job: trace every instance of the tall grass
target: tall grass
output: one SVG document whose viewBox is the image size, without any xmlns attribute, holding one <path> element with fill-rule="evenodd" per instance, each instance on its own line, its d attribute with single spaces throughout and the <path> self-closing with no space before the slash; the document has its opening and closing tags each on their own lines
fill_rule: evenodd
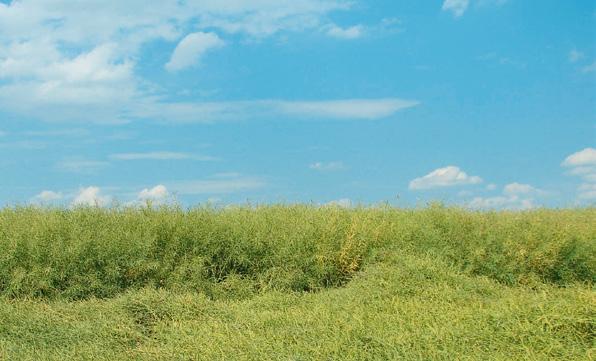
<svg viewBox="0 0 596 361">
<path fill-rule="evenodd" d="M 253 294 L 269 290 L 288 291 L 314 291 L 342 285 L 380 252 L 387 249 L 405 253 L 428 254 L 451 263 L 470 274 L 487 276 L 505 284 L 544 282 L 565 286 L 576 282 L 591 283 L 595 282 L 596 209 L 558 210 L 541 210 L 522 212 L 475 212 L 435 205 L 425 209 L 408 210 L 385 207 L 348 209 L 297 205 L 226 209 L 200 208 L 186 210 L 176 207 L 129 209 L 79 208 L 73 210 L 26 207 L 6 208 L 0 211 L 0 295 L 15 298 L 21 297 L 79 299 L 112 297 L 127 290 L 147 287 L 199 291 L 211 297 Z"/>
<path fill-rule="evenodd" d="M 522 212 L 475 212 L 435 205 L 423 209 L 365 208 L 348 209 L 297 205 L 223 209 L 201 208 L 186 210 L 176 207 L 50 209 L 22 207 L 0 209 L 0 360 L 434 360 L 592 360 L 596 333 L 594 288 L 596 245 L 596 208 L 565 210 L 537 210 Z"/>
</svg>

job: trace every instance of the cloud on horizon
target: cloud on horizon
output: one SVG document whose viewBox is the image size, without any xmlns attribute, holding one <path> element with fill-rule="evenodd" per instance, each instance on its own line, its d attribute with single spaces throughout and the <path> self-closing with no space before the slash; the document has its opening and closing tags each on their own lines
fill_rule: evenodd
<svg viewBox="0 0 596 361">
<path fill-rule="evenodd" d="M 44 190 L 32 198 L 32 202 L 37 203 L 49 203 L 57 201 L 63 199 L 63 194 L 59 192 L 56 192 L 48 190 Z"/>
<path fill-rule="evenodd" d="M 531 209 L 536 207 L 536 203 L 535 197 L 547 194 L 548 193 L 531 185 L 515 182 L 504 185 L 501 195 L 488 197 L 475 197 L 464 205 L 473 209 L 497 209 L 520 210 L 524 210 Z"/>
<path fill-rule="evenodd" d="M 111 197 L 103 195 L 100 188 L 95 186 L 89 186 L 91 187 L 81 188 L 71 203 L 71 207 L 86 206 L 94 206 L 103 207 L 108 205 L 111 201 Z"/>
<path fill-rule="evenodd" d="M 456 166 L 449 166 L 437 169 L 424 176 L 412 180 L 409 184 L 409 190 L 422 190 L 445 187 L 450 187 L 464 185 L 470 185 L 482 183 L 482 178 L 475 176 L 471 176 L 466 173 Z"/>
<path fill-rule="evenodd" d="M 579 151 L 578 151 L 568 156 L 561 164 L 562 167 L 569 169 L 567 174 L 580 178 L 582 182 L 577 188 L 577 198 L 580 202 L 596 200 L 596 148 L 589 147 Z"/>
</svg>

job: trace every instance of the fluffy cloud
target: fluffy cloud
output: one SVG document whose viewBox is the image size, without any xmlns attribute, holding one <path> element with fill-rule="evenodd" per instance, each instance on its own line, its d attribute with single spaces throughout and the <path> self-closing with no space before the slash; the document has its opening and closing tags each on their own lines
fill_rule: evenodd
<svg viewBox="0 0 596 361">
<path fill-rule="evenodd" d="M 570 155 L 563 161 L 562 165 L 566 167 L 589 166 L 596 165 L 596 149 L 589 147 L 577 152 Z"/>
<path fill-rule="evenodd" d="M 213 28 L 230 33 L 243 33 L 252 36 L 268 36 L 284 30 L 295 31 L 316 27 L 325 15 L 333 11 L 348 9 L 351 2 L 340 0 L 274 0 L 240 1 L 229 0 L 215 1 L 194 0 L 184 1 L 164 1 L 147 6 L 146 2 L 139 0 L 130 0 L 126 2 L 91 0 L 80 3 L 67 0 L 43 1 L 24 0 L 14 1 L 9 5 L 0 3 L 0 34 L 12 34 L 15 39 L 29 38 L 46 33 L 61 41 L 71 43 L 101 42 L 119 37 L 126 41 L 128 49 L 156 38 L 173 39 L 179 35 L 181 29 L 191 26 L 201 29 Z"/>
<path fill-rule="evenodd" d="M 53 202 L 54 201 L 61 200 L 63 197 L 62 193 L 46 190 L 45 190 L 33 197 L 33 201 L 43 203 Z"/>
<path fill-rule="evenodd" d="M 160 184 L 150 189 L 146 188 L 141 191 L 138 195 L 138 199 L 142 201 L 148 201 L 148 200 L 160 202 L 165 200 L 169 196 L 169 192 L 165 186 Z"/>
<path fill-rule="evenodd" d="M 528 184 L 524 184 L 515 182 L 504 186 L 502 193 L 502 195 L 490 197 L 476 197 L 466 204 L 467 206 L 474 209 L 501 209 L 522 210 L 536 208 L 534 196 L 547 193 Z"/>
<path fill-rule="evenodd" d="M 568 169 L 568 175 L 577 176 L 587 182 L 596 183 L 596 149 L 592 148 L 586 148 L 582 150 L 572 154 L 565 159 L 561 164 L 564 167 Z"/>
<path fill-rule="evenodd" d="M 200 13 L 200 23 L 203 28 L 215 27 L 229 33 L 242 33 L 257 37 L 269 36 L 281 31 L 303 31 L 307 29 L 314 29 L 320 25 L 325 15 L 336 10 L 346 10 L 350 8 L 352 2 L 343 0 L 260 0 L 258 1 L 221 1 L 217 2 L 201 1 L 195 1 L 197 6 L 193 6 L 196 12 Z"/>
<path fill-rule="evenodd" d="M 451 12 L 455 17 L 461 17 L 466 11 L 469 7 L 472 2 L 471 0 L 445 0 L 442 6 L 442 10 Z M 503 5 L 509 1 L 507 0 L 473 0 L 474 4 L 478 7 L 491 6 L 499 6 Z"/>
<path fill-rule="evenodd" d="M 133 62 L 119 55 L 116 44 L 100 44 L 88 51 L 84 51 L 71 58 L 62 54 L 46 55 L 37 47 L 37 41 L 33 40 L 10 46 L 7 54 L 0 54 L 0 80 L 5 79 L 5 85 L 0 85 L 0 106 L 10 111 L 47 120 L 85 120 L 90 117 L 105 122 L 114 122 L 121 121 L 121 109 L 136 96 L 138 92 L 133 73 Z"/>
<path fill-rule="evenodd" d="M 200 0 L 178 1 L 164 1 L 147 6 L 146 2 L 138 0 L 123 1 L 106 1 L 92 0 L 81 2 L 66 0 L 45 1 L 23 0 L 0 4 L 0 108 L 6 111 L 48 121 L 71 121 L 113 123 L 126 122 L 147 116 L 158 118 L 165 113 L 188 115 L 184 110 L 189 108 L 206 111 L 205 118 L 225 118 L 237 108 L 230 109 L 228 104 L 203 104 L 195 105 L 162 103 L 163 94 L 158 94 L 159 87 L 149 83 L 135 73 L 135 67 L 142 54 L 140 50 L 145 44 L 157 40 L 179 43 L 166 67 L 170 71 L 182 70 L 197 63 L 207 50 L 221 46 L 223 34 L 238 34 L 245 37 L 262 38 L 281 32 L 315 30 L 324 27 L 328 13 L 351 8 L 351 0 L 310 0 L 206 1 Z M 347 28 L 344 35 L 351 36 L 358 30 Z M 203 113 L 193 113 L 194 118 L 203 118 Z M 330 111 L 329 115 L 334 117 L 337 112 Z M 356 112 L 355 118 L 363 117 Z M 149 104 L 150 112 L 145 110 Z"/>
<path fill-rule="evenodd" d="M 172 55 L 169 62 L 165 66 L 166 70 L 173 72 L 182 70 L 188 68 L 197 64 L 207 51 L 222 47 L 225 43 L 216 34 L 210 33 L 196 32 L 188 35 L 179 42 Z"/>
<path fill-rule="evenodd" d="M 584 181 L 589 182 L 596 183 L 596 166 L 583 166 L 581 167 L 575 167 L 569 170 L 568 174 L 573 176 L 577 176 L 583 179 Z"/>
<path fill-rule="evenodd" d="M 477 184 L 482 182 L 481 178 L 477 176 L 471 176 L 467 174 L 459 168 L 455 166 L 449 166 L 437 169 L 422 177 L 412 180 L 409 184 L 409 189 L 414 190 L 419 190 L 436 188 L 441 187 L 447 187 L 461 185 Z"/>
<path fill-rule="evenodd" d="M 542 191 L 528 184 L 523 184 L 515 182 L 513 183 L 507 184 L 504 188 L 503 193 L 506 195 L 512 196 L 517 195 L 524 195 L 542 193 Z"/>
<path fill-rule="evenodd" d="M 71 203 L 72 206 L 95 206 L 102 207 L 108 205 L 112 197 L 102 195 L 100 188 L 93 186 L 85 188 L 81 188 Z"/>
<path fill-rule="evenodd" d="M 309 164 L 309 168 L 314 170 L 321 171 L 336 171 L 343 170 L 346 168 L 342 162 L 336 161 L 334 162 L 316 162 L 310 165 Z"/>
<path fill-rule="evenodd" d="M 568 174 L 574 176 L 579 177 L 583 182 L 577 187 L 577 196 L 580 201 L 592 200 L 596 199 L 596 149 L 589 147 L 568 156 L 561 164 L 564 167 L 569 169 Z"/>
<path fill-rule="evenodd" d="M 364 27 L 361 25 L 357 25 L 345 28 L 340 27 L 334 24 L 329 26 L 326 32 L 327 35 L 335 38 L 344 39 L 356 39 L 362 37 L 364 34 Z"/>
<path fill-rule="evenodd" d="M 346 198 L 342 198 L 342 199 L 331 201 L 327 203 L 326 202 L 326 206 L 338 207 L 345 208 L 349 208 L 352 206 L 352 202 L 351 199 Z"/>
<path fill-rule="evenodd" d="M 443 2 L 442 9 L 444 11 L 448 11 L 452 13 L 455 17 L 459 17 L 463 15 L 467 9 L 469 5 L 469 0 L 446 0 Z"/>
<path fill-rule="evenodd" d="M 578 197 L 583 200 L 596 200 L 596 183 L 582 183 L 578 188 Z"/>
<path fill-rule="evenodd" d="M 99 44 L 90 50 L 81 52 L 77 55 L 71 58 L 65 56 L 54 49 L 43 49 L 47 44 L 39 48 L 40 44 L 35 40 L 29 40 L 22 43 L 10 44 L 4 54 L 0 53 L 0 78 L 19 80 L 24 78 L 35 79 L 43 86 L 41 90 L 51 88 L 57 89 L 61 85 L 69 86 L 103 84 L 114 85 L 126 81 L 130 81 L 132 76 L 132 62 L 121 56 L 117 45 L 110 43 Z"/>
</svg>

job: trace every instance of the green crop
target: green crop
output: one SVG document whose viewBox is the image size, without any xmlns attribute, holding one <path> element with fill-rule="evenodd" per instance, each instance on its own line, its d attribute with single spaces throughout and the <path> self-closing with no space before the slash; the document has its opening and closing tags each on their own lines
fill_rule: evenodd
<svg viewBox="0 0 596 361">
<path fill-rule="evenodd" d="M 423 209 L 317 207 L 296 205 L 252 207 L 183 209 L 178 207 L 43 209 L 30 206 L 0 209 L 0 360 L 124 359 L 205 360 L 428 360 L 591 359 L 594 346 L 595 299 L 593 289 L 596 273 L 596 208 L 506 212 L 476 212 L 434 204 Z"/>
</svg>

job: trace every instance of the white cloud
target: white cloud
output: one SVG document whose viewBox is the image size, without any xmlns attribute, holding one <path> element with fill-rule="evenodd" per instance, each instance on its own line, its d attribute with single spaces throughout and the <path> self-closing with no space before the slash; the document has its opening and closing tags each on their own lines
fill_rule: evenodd
<svg viewBox="0 0 596 361">
<path fill-rule="evenodd" d="M 584 57 L 584 53 L 577 50 L 577 49 L 573 49 L 569 52 L 568 57 L 569 61 L 572 63 L 574 63 L 580 60 Z"/>
<path fill-rule="evenodd" d="M 520 210 L 536 208 L 534 196 L 547 194 L 545 192 L 528 184 L 514 182 L 504 186 L 501 196 L 487 197 L 476 197 L 466 204 L 468 207 L 476 209 L 505 209 Z"/>
<path fill-rule="evenodd" d="M 523 184 L 515 182 L 513 183 L 508 184 L 504 187 L 503 194 L 511 196 L 516 195 L 520 195 L 536 193 L 541 193 L 542 191 L 528 184 Z"/>
<path fill-rule="evenodd" d="M 596 72 L 596 61 L 595 61 L 590 64 L 586 66 L 582 67 L 581 71 L 584 73 L 587 73 Z"/>
<path fill-rule="evenodd" d="M 254 177 L 250 177 L 238 175 L 227 177 L 215 177 L 210 179 L 170 182 L 168 188 L 179 194 L 184 195 L 218 194 L 233 193 L 243 191 L 252 190 L 264 187 L 266 184 L 262 179 Z"/>
<path fill-rule="evenodd" d="M 206 202 L 211 205 L 217 205 L 222 203 L 224 201 L 221 198 L 217 197 L 209 197 Z"/>
<path fill-rule="evenodd" d="M 155 152 L 135 153 L 118 153 L 110 155 L 110 158 L 116 160 L 128 161 L 141 160 L 186 160 L 209 161 L 213 161 L 218 160 L 218 158 L 209 156 L 196 155 L 187 153 L 174 152 L 162 151 Z"/>
<path fill-rule="evenodd" d="M 100 188 L 93 186 L 85 188 L 81 188 L 78 193 L 75 197 L 71 204 L 73 207 L 80 206 L 96 206 L 101 207 L 105 206 L 110 202 L 111 198 L 108 196 L 102 196 Z"/>
<path fill-rule="evenodd" d="M 139 193 L 137 198 L 142 201 L 146 201 L 148 200 L 160 202 L 165 200 L 169 196 L 169 192 L 165 186 L 160 184 L 150 189 L 146 188 Z"/>
<path fill-rule="evenodd" d="M 473 195 L 474 193 L 472 191 L 466 190 L 462 190 L 457 193 L 458 198 L 459 197 L 468 197 Z"/>
<path fill-rule="evenodd" d="M 568 172 L 569 175 L 580 176 L 584 176 L 592 173 L 596 171 L 594 166 L 587 165 L 589 166 L 582 166 L 572 167 Z"/>
<path fill-rule="evenodd" d="M 49 56 L 37 48 L 37 42 L 28 40 L 16 46 L 17 50 L 9 50 L 8 54 L 0 55 L 0 80 L 5 80 L 4 85 L 0 85 L 0 107 L 11 112 L 51 121 L 60 120 L 86 121 L 93 118 L 98 122 L 121 122 L 125 105 L 137 96 L 138 91 L 133 71 L 133 62 L 120 56 L 115 44 L 100 44 L 88 51 L 83 51 L 72 58 L 61 54 Z M 0 37 L 0 48 L 2 48 L 2 42 Z"/>
<path fill-rule="evenodd" d="M 0 4 L 0 34 L 13 34 L 14 38 L 18 39 L 47 34 L 63 42 L 74 43 L 99 42 L 117 38 L 125 39 L 128 47 L 137 46 L 152 39 L 161 38 L 169 40 L 177 37 L 182 29 L 192 27 L 200 29 L 214 28 L 231 33 L 241 33 L 259 37 L 271 35 L 281 31 L 299 31 L 315 27 L 329 12 L 348 9 L 351 5 L 349 1 L 337 0 L 268 0 L 246 1 L 227 0 L 217 1 L 192 0 L 186 1 L 164 1 L 147 6 L 146 2 L 139 0 L 130 0 L 125 2 L 92 0 L 78 3 L 67 0 L 43 1 L 23 0 L 12 2 L 9 6 Z"/>
<path fill-rule="evenodd" d="M 87 53 L 83 53 L 75 57 L 75 58 L 52 64 L 49 68 L 41 71 L 40 75 L 49 81 L 59 81 L 69 83 L 84 83 L 97 82 L 116 83 L 127 79 L 131 76 L 132 64 L 127 61 L 118 61 L 117 46 L 112 44 L 103 44 L 96 47 Z"/>
<path fill-rule="evenodd" d="M 328 36 L 334 38 L 342 40 L 352 40 L 361 38 L 369 34 L 381 35 L 382 34 L 390 34 L 400 32 L 401 19 L 393 17 L 385 17 L 378 24 L 365 25 L 359 24 L 343 27 L 333 23 L 328 24 L 322 27 L 321 31 Z"/>
<path fill-rule="evenodd" d="M 133 113 L 135 118 L 144 119 L 150 118 L 166 122 L 174 122 L 189 123 L 223 121 L 235 121 L 255 118 L 266 119 L 275 119 L 282 116 L 286 118 L 312 119 L 365 120 L 374 120 L 388 117 L 393 115 L 397 112 L 418 105 L 417 101 L 394 98 L 385 98 L 381 99 L 351 99 L 323 101 L 299 101 L 265 100 L 225 102 L 179 103 L 145 103 L 136 107 Z"/>
<path fill-rule="evenodd" d="M 335 38 L 344 39 L 356 39 L 362 37 L 364 34 L 364 26 L 360 25 L 350 26 L 352 27 L 343 28 L 333 24 L 328 27 L 326 33 L 327 35 Z"/>
<path fill-rule="evenodd" d="M 582 200 L 596 200 L 596 183 L 583 183 L 585 184 L 581 184 L 578 188 L 578 198 Z"/>
<path fill-rule="evenodd" d="M 184 104 L 165 104 L 160 101 L 166 97 L 155 84 L 151 84 L 134 72 L 136 65 L 143 55 L 140 50 L 145 44 L 157 40 L 173 43 L 182 38 L 167 67 L 172 70 L 183 69 L 196 63 L 206 50 L 220 45 L 222 32 L 252 38 L 261 38 L 288 31 L 317 31 L 323 27 L 329 13 L 350 8 L 351 0 L 305 0 L 209 1 L 196 0 L 182 1 L 163 1 L 147 6 L 146 2 L 135 0 L 121 2 L 93 0 L 78 2 L 67 0 L 42 1 L 22 0 L 0 5 L 0 107 L 5 111 L 47 121 L 70 121 L 108 123 L 123 123 L 143 116 L 145 105 L 152 105 L 154 117 L 159 118 L 162 110 L 170 113 L 172 108 L 189 108 Z M 215 104 L 224 113 L 229 109 L 224 105 Z M 210 106 L 200 104 L 196 108 L 204 110 Z M 203 117 L 200 112 L 192 117 Z M 214 112 L 207 111 L 207 118 Z M 223 119 L 225 114 L 216 114 Z"/>
<path fill-rule="evenodd" d="M 449 0 L 445 0 L 442 6 L 442 10 L 451 12 L 455 17 L 461 17 L 466 11 L 469 7 L 472 2 L 479 8 L 487 6 L 501 6 L 508 2 L 508 0 Z"/>
<path fill-rule="evenodd" d="M 321 171 L 336 171 L 343 170 L 346 168 L 343 162 L 335 161 L 333 162 L 316 162 L 312 164 L 309 165 L 309 168 L 314 170 Z"/>
<path fill-rule="evenodd" d="M 392 32 L 397 32 L 401 31 L 400 27 L 399 27 L 402 23 L 402 22 L 399 18 L 395 17 L 387 17 L 382 19 L 380 23 L 372 29 L 375 33 Z"/>
<path fill-rule="evenodd" d="M 589 166 L 596 165 L 596 149 L 589 147 L 577 152 L 570 155 L 563 161 L 562 165 L 566 167 Z"/>
<path fill-rule="evenodd" d="M 477 197 L 467 204 L 470 208 L 479 209 L 503 209 L 522 210 L 531 209 L 536 207 L 532 199 L 527 199 L 521 198 L 515 194 L 510 196 L 501 196 L 484 198 L 482 197 Z"/>
<path fill-rule="evenodd" d="M 47 202 L 51 202 L 59 200 L 63 198 L 62 194 L 63 193 L 46 190 L 45 190 L 33 197 L 33 201 L 45 203 Z"/>
<path fill-rule="evenodd" d="M 490 185 L 489 183 L 486 187 L 487 190 L 492 191 L 496 189 L 497 187 L 497 185 L 492 183 Z"/>
<path fill-rule="evenodd" d="M 257 1 L 203 2 L 204 12 L 208 12 L 210 7 L 212 12 L 201 17 L 201 25 L 208 28 L 213 27 L 221 29 L 226 32 L 235 34 L 242 33 L 259 38 L 272 35 L 281 31 L 302 31 L 319 27 L 325 15 L 333 11 L 349 9 L 352 2 L 343 0 L 261 0 Z"/>
<path fill-rule="evenodd" d="M 443 2 L 442 9 L 444 11 L 448 11 L 452 13 L 455 17 L 459 17 L 463 15 L 468 7 L 469 5 L 469 0 L 446 0 Z"/>
<path fill-rule="evenodd" d="M 387 117 L 395 113 L 400 110 L 412 107 L 418 105 L 419 102 L 394 98 L 386 99 L 354 99 L 330 101 L 298 101 L 294 102 L 284 101 L 274 101 L 271 105 L 283 114 L 307 117 L 334 118 L 339 119 L 375 119 Z"/>
<path fill-rule="evenodd" d="M 328 206 L 331 206 L 345 208 L 349 208 L 352 206 L 352 202 L 351 199 L 346 198 L 342 198 L 342 199 L 331 201 L 325 204 Z"/>
<path fill-rule="evenodd" d="M 461 185 L 477 184 L 482 182 L 481 178 L 477 176 L 470 176 L 455 166 L 448 166 L 446 167 L 437 169 L 422 177 L 412 180 L 409 184 L 409 189 L 414 190 L 430 189 L 440 187 L 447 187 Z"/>
<path fill-rule="evenodd" d="M 591 200 L 596 199 L 596 149 L 589 147 L 570 155 L 561 163 L 562 166 L 570 169 L 568 173 L 570 175 L 579 177 L 584 182 L 577 187 L 577 196 L 580 201 Z"/>
<path fill-rule="evenodd" d="M 14 54 L 10 53 L 3 59 L 0 55 L 0 77 L 13 81 L 7 85 L 0 87 L 0 99 L 5 98 L 17 97 L 26 98 L 22 95 L 27 95 L 30 102 L 42 105 L 55 104 L 79 104 L 84 105 L 103 104 L 130 98 L 134 95 L 133 76 L 133 63 L 118 56 L 116 46 L 112 44 L 101 44 L 87 52 L 83 52 L 73 58 L 67 58 L 63 56 L 56 56 L 50 61 L 28 59 L 41 56 L 43 60 L 45 56 L 35 49 L 36 44 L 25 43 L 17 46 L 25 49 L 20 49 Z"/>
<path fill-rule="evenodd" d="M 335 0 L 292 0 L 160 2 L 149 7 L 139 0 L 120 2 L 107 2 L 92 0 L 79 4 L 64 0 L 48 2 L 23 0 L 0 6 L 0 108 L 10 112 L 48 121 L 123 123 L 138 119 L 148 119 L 179 122 L 197 122 L 269 116 L 310 117 L 346 119 L 375 119 L 385 117 L 417 103 L 398 99 L 357 99 L 292 102 L 280 100 L 268 101 L 193 103 L 168 103 L 163 101 L 166 97 L 134 72 L 142 45 L 157 39 L 173 42 L 182 38 L 167 65 L 170 70 L 179 70 L 195 64 L 204 52 L 223 43 L 218 32 L 225 32 L 261 38 L 283 31 L 317 30 L 323 28 L 327 14 L 334 11 L 349 9 L 351 1 Z M 357 26 L 336 33 L 354 37 L 362 29 Z M 188 29 L 195 29 L 194 33 L 187 35 Z"/>
<path fill-rule="evenodd" d="M 154 40 L 162 40 L 172 43 L 180 41 L 167 66 L 172 70 L 182 69 L 195 63 L 206 50 L 222 45 L 226 33 L 261 38 L 281 32 L 330 29 L 334 26 L 326 26 L 328 13 L 351 8 L 352 2 L 341 0 L 286 0 L 161 2 L 147 6 L 143 1 L 110 2 L 91 0 L 80 3 L 64 0 L 50 1 L 22 0 L 0 5 L 0 108 L 8 112 L 46 121 L 121 123 L 147 119 L 168 122 L 211 122 L 221 120 L 238 120 L 267 117 L 346 119 L 378 119 L 390 116 L 400 110 L 415 106 L 418 102 L 394 98 L 384 99 L 356 99 L 304 101 L 266 100 L 225 102 L 174 103 L 164 101 L 168 96 L 159 93 L 158 87 L 142 79 L 135 71 L 142 46 Z M 106 165 L 77 162 L 64 163 L 64 170 L 100 168 Z M 336 30 L 337 34 L 350 37 L 362 32 L 363 28 L 359 26 Z"/>
<path fill-rule="evenodd" d="M 568 173 L 570 175 L 581 177 L 584 181 L 596 183 L 596 166 L 582 166 L 580 167 L 576 167 L 571 169 Z"/>
<path fill-rule="evenodd" d="M 225 44 L 223 40 L 216 35 L 218 34 L 198 32 L 196 33 L 191 33 L 181 40 L 175 49 L 169 61 L 165 66 L 166 70 L 173 72 L 179 71 L 193 66 L 199 63 L 200 59 L 204 56 L 207 51 L 221 47 Z"/>
</svg>

